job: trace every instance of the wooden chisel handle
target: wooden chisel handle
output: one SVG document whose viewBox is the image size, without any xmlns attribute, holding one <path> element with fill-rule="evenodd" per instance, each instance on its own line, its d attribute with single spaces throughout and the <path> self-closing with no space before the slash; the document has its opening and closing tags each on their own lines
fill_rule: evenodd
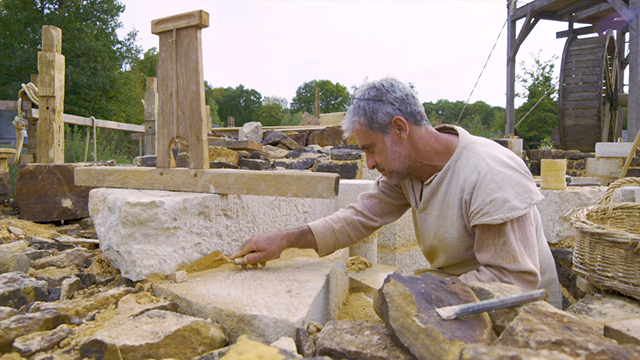
<svg viewBox="0 0 640 360">
<path fill-rule="evenodd" d="M 539 289 L 530 292 L 498 298 L 471 303 L 459 305 L 437 308 L 436 311 L 443 319 L 448 320 L 456 319 L 463 316 L 471 315 L 489 311 L 507 308 L 525 304 L 540 300 L 546 300 L 548 297 L 548 293 L 543 289 Z"/>
</svg>

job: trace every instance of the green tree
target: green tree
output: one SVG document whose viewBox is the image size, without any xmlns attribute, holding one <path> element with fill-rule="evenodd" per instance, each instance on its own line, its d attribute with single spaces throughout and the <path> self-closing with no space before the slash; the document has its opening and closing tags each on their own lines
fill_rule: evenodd
<svg viewBox="0 0 640 360">
<path fill-rule="evenodd" d="M 158 50 L 155 46 L 145 51 L 141 58 L 135 61 L 132 67 L 133 71 L 140 73 L 146 77 L 157 77 Z"/>
<path fill-rule="evenodd" d="M 212 86 L 205 80 L 204 84 L 205 92 L 205 103 L 210 106 L 210 115 L 212 119 L 212 125 L 221 126 L 220 118 L 218 114 L 219 107 L 215 99 L 214 94 L 214 90 Z"/>
<path fill-rule="evenodd" d="M 297 89 L 296 94 L 291 103 L 291 110 L 295 112 L 304 111 L 315 114 L 316 88 L 320 88 L 320 113 L 326 113 L 346 111 L 349 104 L 349 93 L 347 88 L 339 83 L 334 83 L 329 80 L 312 80 L 303 84 Z"/>
<path fill-rule="evenodd" d="M 518 82 L 526 89 L 526 93 L 518 94 L 519 97 L 526 98 L 526 102 L 516 109 L 516 129 L 525 142 L 529 144 L 535 144 L 541 142 L 544 138 L 551 137 L 553 131 L 558 125 L 557 98 L 557 82 L 554 75 L 556 55 L 548 60 L 541 60 L 539 51 L 537 54 L 532 54 L 533 63 L 529 67 L 525 62 L 521 62 L 522 75 L 517 76 Z"/>
<path fill-rule="evenodd" d="M 262 95 L 256 90 L 246 88 L 241 84 L 234 88 L 229 87 L 225 88 L 217 88 L 213 89 L 213 98 L 218 105 L 218 113 L 222 122 L 227 123 L 228 117 L 232 115 L 235 119 L 235 126 L 241 126 L 245 123 L 255 121 L 259 121 L 262 104 Z"/>
<path fill-rule="evenodd" d="M 452 124 L 459 125 L 475 135 L 487 137 L 499 137 L 504 128 L 505 120 L 504 108 L 500 107 L 492 106 L 482 101 L 476 101 L 475 103 L 464 105 L 464 101 L 450 101 L 441 99 L 434 103 L 430 102 L 422 103 L 426 113 L 431 123 L 435 125 L 444 124 Z"/>
</svg>

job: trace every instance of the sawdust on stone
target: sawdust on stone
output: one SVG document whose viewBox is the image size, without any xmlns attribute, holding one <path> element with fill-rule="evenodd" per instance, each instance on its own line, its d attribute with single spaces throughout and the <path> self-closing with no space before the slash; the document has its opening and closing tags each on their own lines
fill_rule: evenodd
<svg viewBox="0 0 640 360">
<path fill-rule="evenodd" d="M 365 269 L 371 267 L 371 262 L 365 258 L 364 258 L 360 256 L 355 256 L 348 258 L 346 262 L 345 261 L 346 269 L 346 273 L 348 273 L 360 271 Z"/>
<path fill-rule="evenodd" d="M 373 301 L 365 293 L 360 291 L 361 292 L 353 292 L 349 294 L 338 314 L 336 320 L 359 321 L 363 321 L 375 323 L 382 323 L 382 320 L 378 317 L 373 308 Z"/>
</svg>

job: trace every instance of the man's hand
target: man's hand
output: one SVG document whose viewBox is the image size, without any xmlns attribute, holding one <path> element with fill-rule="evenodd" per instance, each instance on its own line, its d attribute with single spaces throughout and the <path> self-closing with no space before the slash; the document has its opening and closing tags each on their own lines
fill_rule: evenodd
<svg viewBox="0 0 640 360">
<path fill-rule="evenodd" d="M 266 261 L 277 259 L 286 248 L 292 247 L 317 249 L 315 238 L 308 225 L 297 229 L 287 231 L 255 235 L 242 245 L 238 251 L 229 258 L 233 259 L 242 257 L 245 264 L 243 268 L 249 265 L 256 267 L 259 265 L 266 266 Z"/>
</svg>

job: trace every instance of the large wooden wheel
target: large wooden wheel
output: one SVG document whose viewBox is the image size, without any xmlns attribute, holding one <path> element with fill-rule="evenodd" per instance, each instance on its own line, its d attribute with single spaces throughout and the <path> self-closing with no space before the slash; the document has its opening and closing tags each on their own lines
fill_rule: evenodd
<svg viewBox="0 0 640 360">
<path fill-rule="evenodd" d="M 560 138 L 563 149 L 593 152 L 597 142 L 607 142 L 614 141 L 621 136 L 622 128 L 622 120 L 618 115 L 618 93 L 619 89 L 618 64 L 618 56 L 615 38 L 610 30 L 603 35 L 585 38 L 578 38 L 574 35 L 567 40 L 563 54 L 560 76 L 558 114 Z"/>
</svg>

